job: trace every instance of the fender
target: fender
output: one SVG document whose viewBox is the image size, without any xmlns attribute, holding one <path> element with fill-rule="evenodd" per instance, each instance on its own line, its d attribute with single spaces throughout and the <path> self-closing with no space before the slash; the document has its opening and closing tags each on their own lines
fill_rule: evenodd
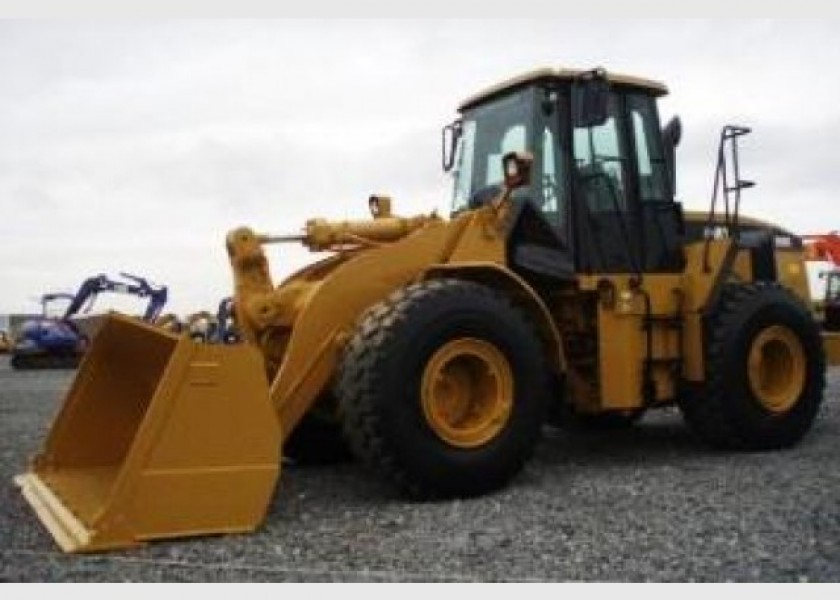
<svg viewBox="0 0 840 600">
<path fill-rule="evenodd" d="M 473 281 L 496 288 L 503 289 L 522 299 L 521 306 L 537 326 L 537 330 L 551 360 L 550 365 L 558 374 L 564 374 L 568 368 L 560 334 L 555 324 L 550 311 L 545 303 L 532 287 L 520 276 L 505 266 L 492 262 L 461 262 L 456 264 L 434 264 L 425 271 L 423 279 L 451 277 Z"/>
</svg>

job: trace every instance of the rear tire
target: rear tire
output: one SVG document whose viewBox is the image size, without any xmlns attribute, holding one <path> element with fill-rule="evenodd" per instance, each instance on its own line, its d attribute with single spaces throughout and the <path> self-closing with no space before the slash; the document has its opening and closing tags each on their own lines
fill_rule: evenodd
<svg viewBox="0 0 840 600">
<path fill-rule="evenodd" d="M 503 294 L 475 283 L 457 280 L 432 280 L 405 287 L 365 313 L 345 353 L 336 388 L 345 433 L 353 453 L 414 498 L 474 496 L 499 488 L 521 470 L 537 442 L 544 413 L 547 384 L 541 344 L 526 318 Z"/>
<path fill-rule="evenodd" d="M 819 328 L 802 302 L 788 290 L 776 284 L 758 283 L 746 285 L 732 285 L 724 288 L 717 309 L 710 315 L 706 330 L 708 338 L 705 354 L 706 378 L 704 383 L 689 386 L 679 403 L 687 423 L 701 439 L 715 447 L 732 449 L 761 450 L 789 447 L 798 442 L 810 428 L 822 401 L 825 378 L 825 358 Z"/>
</svg>

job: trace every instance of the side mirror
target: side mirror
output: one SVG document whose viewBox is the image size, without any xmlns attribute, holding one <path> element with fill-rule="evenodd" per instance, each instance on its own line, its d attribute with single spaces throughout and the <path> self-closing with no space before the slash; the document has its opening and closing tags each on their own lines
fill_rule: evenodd
<svg viewBox="0 0 840 600">
<path fill-rule="evenodd" d="M 682 126 L 680 117 L 676 115 L 669 120 L 669 121 L 663 129 L 662 133 L 663 139 L 670 147 L 676 148 L 680 143 L 682 134 Z"/>
<path fill-rule="evenodd" d="M 457 145 L 462 133 L 462 121 L 459 119 L 454 121 L 450 124 L 445 126 L 442 131 L 442 167 L 445 172 L 451 171 L 454 163 Z"/>
<path fill-rule="evenodd" d="M 504 176 L 504 183 L 507 190 L 512 190 L 529 184 L 531 168 L 533 161 L 533 157 L 530 153 L 516 152 L 511 152 L 503 156 L 502 160 L 502 164 Z"/>
<path fill-rule="evenodd" d="M 668 170 L 672 193 L 676 195 L 676 148 L 681 140 L 682 132 L 682 126 L 679 116 L 674 116 L 662 130 L 662 136 L 665 158 Z"/>
<path fill-rule="evenodd" d="M 577 92 L 574 115 L 574 126 L 585 128 L 598 126 L 604 124 L 608 118 L 609 98 L 609 84 L 605 69 L 597 68 L 591 71 L 579 75 L 575 83 Z"/>
<path fill-rule="evenodd" d="M 392 216 L 391 206 L 392 206 L 391 198 L 387 196 L 375 195 L 371 195 L 369 198 L 368 203 L 371 214 L 374 219 L 387 218 Z"/>
</svg>

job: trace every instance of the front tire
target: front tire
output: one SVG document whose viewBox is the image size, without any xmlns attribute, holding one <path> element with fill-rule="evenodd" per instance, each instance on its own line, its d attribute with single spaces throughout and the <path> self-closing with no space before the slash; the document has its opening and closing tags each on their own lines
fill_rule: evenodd
<svg viewBox="0 0 840 600">
<path fill-rule="evenodd" d="M 746 285 L 731 285 L 724 288 L 718 308 L 710 315 L 707 328 L 708 340 L 705 353 L 706 379 L 704 383 L 690 386 L 679 404 L 686 421 L 700 438 L 715 447 L 751 450 L 779 449 L 791 446 L 798 442 L 810 428 L 822 402 L 825 379 L 825 358 L 819 328 L 802 302 L 788 290 L 776 284 L 757 283 Z"/>
<path fill-rule="evenodd" d="M 538 440 L 545 407 L 546 375 L 541 344 L 525 316 L 502 293 L 472 282 L 446 279 L 421 282 L 398 291 L 366 313 L 345 352 L 336 389 L 346 436 L 354 453 L 406 493 L 415 498 L 474 496 L 499 488 L 519 472 Z"/>
</svg>

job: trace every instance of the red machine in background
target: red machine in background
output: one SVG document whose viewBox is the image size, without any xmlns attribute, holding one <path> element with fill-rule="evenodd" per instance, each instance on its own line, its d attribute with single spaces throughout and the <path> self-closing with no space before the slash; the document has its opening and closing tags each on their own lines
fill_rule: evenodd
<svg viewBox="0 0 840 600">
<path fill-rule="evenodd" d="M 810 234 L 801 236 L 806 245 L 806 260 L 823 260 L 832 262 L 835 266 L 840 267 L 840 232 L 833 231 L 826 234 Z"/>
<path fill-rule="evenodd" d="M 826 234 L 811 234 L 801 236 L 805 244 L 806 260 L 813 261 L 829 261 L 835 267 L 831 270 L 820 273 L 820 277 L 826 279 L 825 293 L 822 301 L 817 303 L 817 312 L 823 314 L 823 328 L 829 331 L 840 331 L 840 233 L 833 231 Z"/>
</svg>

